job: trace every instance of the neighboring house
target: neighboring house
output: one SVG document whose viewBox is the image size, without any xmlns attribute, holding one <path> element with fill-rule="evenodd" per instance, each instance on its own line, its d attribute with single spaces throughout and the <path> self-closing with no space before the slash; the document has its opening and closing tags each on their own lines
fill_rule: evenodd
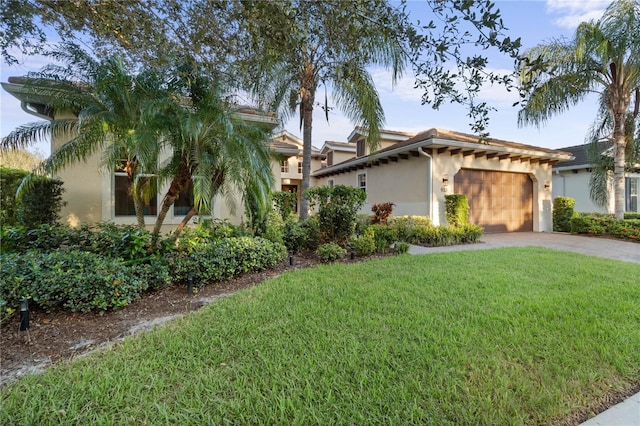
<svg viewBox="0 0 640 426">
<path fill-rule="evenodd" d="M 596 205 L 590 197 L 590 179 L 593 166 L 588 155 L 589 144 L 584 144 L 560 149 L 572 154 L 575 159 L 553 166 L 553 197 L 566 196 L 575 199 L 575 211 L 582 212 L 614 213 L 614 189 L 612 184 L 609 190 L 608 205 L 604 207 Z M 625 212 L 640 212 L 639 196 L 640 182 L 640 163 L 635 168 L 625 174 Z M 602 143 L 598 146 L 602 155 L 611 155 L 611 144 Z"/>
<path fill-rule="evenodd" d="M 547 232 L 552 230 L 552 200 L 551 191 L 552 165 L 572 159 L 571 153 L 494 139 L 479 141 L 478 136 L 438 129 L 431 129 L 412 136 L 386 130 L 383 134 L 394 135 L 396 141 L 389 141 L 376 151 L 369 154 L 364 144 L 365 132 L 357 128 L 348 139 L 357 146 L 355 156 L 312 173 L 317 185 L 347 185 L 361 188 L 367 192 L 367 201 L 361 212 L 370 214 L 373 204 L 391 202 L 395 204 L 394 215 L 425 215 L 431 217 L 434 224 L 445 224 L 445 194 L 467 194 L 470 206 L 470 222 L 483 226 L 486 232 L 502 232 L 525 231 Z"/>
<path fill-rule="evenodd" d="M 302 181 L 302 159 L 303 141 L 298 137 L 285 130 L 282 130 L 273 134 L 270 143 L 272 151 L 275 155 L 275 159 L 272 163 L 272 169 L 276 186 L 273 190 L 292 192 L 297 194 L 298 205 L 300 204 Z M 322 162 L 326 156 L 316 148 L 312 146 L 311 161 L 311 171 L 322 168 Z"/>
</svg>

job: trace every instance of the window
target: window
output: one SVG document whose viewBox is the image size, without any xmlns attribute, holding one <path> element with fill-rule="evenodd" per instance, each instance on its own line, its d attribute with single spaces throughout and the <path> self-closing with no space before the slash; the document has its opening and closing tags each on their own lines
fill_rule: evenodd
<svg viewBox="0 0 640 426">
<path fill-rule="evenodd" d="M 333 164 L 333 151 L 328 151 L 327 153 L 326 160 L 327 166 L 332 166 Z"/>
<path fill-rule="evenodd" d="M 174 211 L 174 216 L 183 216 L 187 215 L 191 208 L 194 204 L 193 195 L 193 186 L 191 182 L 190 182 L 188 187 L 184 189 L 174 203 L 173 207 Z"/>
<path fill-rule="evenodd" d="M 328 180 L 327 183 L 328 187 L 330 187 L 330 188 L 334 186 L 334 180 L 332 179 Z"/>
<path fill-rule="evenodd" d="M 302 167 L 302 163 L 303 162 L 299 161 L 297 163 L 297 169 L 299 174 L 302 174 L 303 171 Z"/>
<path fill-rule="evenodd" d="M 288 173 L 289 171 L 289 166 L 288 159 L 283 159 L 281 162 L 281 172 L 284 173 Z"/>
<path fill-rule="evenodd" d="M 640 177 L 627 177 L 625 182 L 626 202 L 625 211 L 630 212 L 639 212 L 639 203 L 638 203 L 640 184 Z"/>
<path fill-rule="evenodd" d="M 357 177 L 357 187 L 365 191 L 366 191 L 366 174 L 358 174 Z"/>
<path fill-rule="evenodd" d="M 364 139 L 361 139 L 356 142 L 356 157 L 361 157 L 365 156 L 365 143 Z"/>
<path fill-rule="evenodd" d="M 126 173 L 122 173 L 116 172 L 114 182 L 114 196 L 115 216 L 135 216 L 135 210 L 133 198 L 131 190 L 131 183 Z M 141 191 L 153 194 L 149 198 L 144 207 L 144 215 L 154 216 L 157 215 L 157 198 L 156 177 L 152 176 L 144 176 L 139 178 L 141 181 Z"/>
</svg>

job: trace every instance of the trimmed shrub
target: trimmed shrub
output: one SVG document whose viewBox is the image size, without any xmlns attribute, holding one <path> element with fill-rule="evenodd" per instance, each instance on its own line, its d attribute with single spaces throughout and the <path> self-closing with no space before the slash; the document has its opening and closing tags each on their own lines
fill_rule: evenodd
<svg viewBox="0 0 640 426">
<path fill-rule="evenodd" d="M 265 232 L 263 236 L 266 239 L 275 243 L 284 245 L 283 237 L 285 225 L 285 223 L 280 214 L 274 211 L 270 211 L 267 218 L 266 227 Z"/>
<path fill-rule="evenodd" d="M 327 244 L 320 245 L 316 251 L 316 253 L 320 259 L 324 263 L 329 263 L 337 260 L 344 257 L 348 251 L 335 243 L 325 243 Z"/>
<path fill-rule="evenodd" d="M 575 199 L 568 197 L 555 197 L 553 201 L 553 231 L 558 232 L 571 232 L 571 220 L 574 215 Z"/>
<path fill-rule="evenodd" d="M 624 213 L 624 219 L 636 219 L 640 220 L 640 212 L 628 212 Z"/>
<path fill-rule="evenodd" d="M 262 270 L 276 265 L 286 258 L 287 253 L 285 246 L 260 237 L 240 237 L 212 241 L 207 245 L 188 253 L 177 253 L 168 258 L 169 268 L 176 282 L 184 281 L 188 278 L 189 272 L 193 273 L 194 282 L 197 286 L 201 287 L 211 282 L 223 280 L 243 273 Z"/>
<path fill-rule="evenodd" d="M 616 220 L 614 215 L 593 213 L 575 213 L 570 222 L 570 230 L 572 234 L 609 235 L 619 238 L 626 239 L 633 241 L 640 241 L 640 219 L 630 219 Z"/>
<path fill-rule="evenodd" d="M 485 231 L 480 226 L 472 224 L 465 225 L 456 227 L 450 225 L 437 227 L 429 225 L 420 225 L 412 228 L 406 241 L 412 244 L 428 246 L 443 246 L 466 243 L 477 243 Z"/>
<path fill-rule="evenodd" d="M 446 219 L 449 225 L 454 226 L 460 226 L 468 224 L 469 206 L 467 196 L 463 194 L 445 194 L 446 214 Z"/>
<path fill-rule="evenodd" d="M 370 229 L 374 230 L 374 236 L 375 244 L 377 251 L 382 253 L 386 252 L 391 245 L 397 241 L 398 232 L 392 227 L 385 225 L 379 224 L 371 225 Z"/>
<path fill-rule="evenodd" d="M 414 228 L 418 226 L 431 226 L 431 221 L 429 217 L 423 216 L 396 216 L 389 221 L 389 225 L 395 229 L 397 233 L 397 239 L 400 241 L 406 241 L 410 242 L 409 240 Z"/>
<path fill-rule="evenodd" d="M 0 198 L 0 225 L 5 226 L 24 226 L 28 228 L 34 228 L 41 224 L 57 224 L 60 218 L 60 210 L 64 205 L 62 198 L 64 190 L 62 181 L 45 177 L 36 177 L 32 187 L 23 191 L 20 198 L 16 199 L 16 191 L 23 179 L 29 172 L 0 167 L 0 188 L 2 188 L 2 194 Z"/>
<path fill-rule="evenodd" d="M 301 226 L 304 231 L 305 235 L 305 239 L 304 248 L 310 250 L 316 250 L 320 243 L 321 236 L 319 220 L 316 215 L 309 217 L 301 223 Z"/>
<path fill-rule="evenodd" d="M 352 245 L 359 256 L 366 256 L 374 254 L 376 250 L 375 234 L 374 230 L 369 226 L 362 234 L 359 238 L 355 238 L 352 242 Z"/>
<path fill-rule="evenodd" d="M 350 239 L 354 232 L 358 210 L 362 207 L 366 199 L 366 193 L 360 189 L 341 185 L 337 185 L 333 187 L 325 186 L 310 188 L 305 191 L 305 194 L 309 200 L 311 207 L 318 206 L 318 212 L 317 216 L 319 220 L 322 237 L 321 241 L 328 242 L 334 242 L 338 244 L 344 244 Z"/>
<path fill-rule="evenodd" d="M 371 219 L 371 224 L 387 224 L 388 219 L 392 214 L 395 204 L 390 202 L 374 204 L 371 209 L 374 215 Z"/>
<path fill-rule="evenodd" d="M 293 253 L 297 253 L 305 247 L 306 243 L 306 233 L 305 229 L 300 222 L 294 219 L 290 218 L 284 222 L 283 240 L 288 252 Z"/>
<path fill-rule="evenodd" d="M 189 252 L 194 250 L 213 241 L 225 238 L 246 236 L 250 235 L 250 231 L 243 227 L 233 225 L 226 220 L 216 219 L 203 219 L 194 227 L 185 227 L 175 242 L 174 246 L 179 250 Z M 171 234 L 167 236 L 166 241 L 172 241 Z"/>
<path fill-rule="evenodd" d="M 409 252 L 410 245 L 408 243 L 404 242 L 399 242 L 395 244 L 394 250 L 395 254 L 405 254 Z"/>
<path fill-rule="evenodd" d="M 97 309 L 104 310 L 125 306 L 138 298 L 147 287 L 147 283 L 139 279 L 133 271 L 118 259 L 106 258 L 92 253 L 75 250 L 56 250 L 48 253 L 30 251 L 20 254 L 14 253 L 2 255 L 0 265 L 2 273 L 0 289 L 1 297 L 9 307 L 16 307 L 22 298 L 28 298 L 37 305 L 49 311 L 55 308 L 68 308 L 74 311 L 86 312 Z"/>
</svg>

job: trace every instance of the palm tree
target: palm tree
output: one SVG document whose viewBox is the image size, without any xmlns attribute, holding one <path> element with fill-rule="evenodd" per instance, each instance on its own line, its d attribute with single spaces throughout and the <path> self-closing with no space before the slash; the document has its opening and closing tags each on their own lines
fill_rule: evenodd
<svg viewBox="0 0 640 426">
<path fill-rule="evenodd" d="M 160 77 L 149 69 L 136 76 L 130 76 L 122 60 L 116 57 L 109 57 L 98 63 L 87 55 L 75 54 L 74 59 L 83 72 L 71 81 L 66 69 L 51 66 L 39 73 L 32 74 L 25 85 L 29 93 L 42 99 L 57 113 L 69 111 L 77 118 L 55 118 L 50 121 L 37 122 L 21 126 L 2 139 L 1 145 L 2 149 L 21 149 L 45 139 L 70 137 L 69 141 L 65 143 L 47 159 L 35 168 L 23 182 L 19 190 L 30 183 L 34 176 L 46 173 L 51 175 L 72 164 L 84 161 L 95 152 L 102 152 L 102 166 L 112 172 L 118 167 L 128 175 L 138 226 L 145 227 L 143 208 L 151 193 L 155 192 L 155 187 L 139 176 L 155 172 L 159 149 L 157 132 L 146 123 L 145 110 L 149 104 L 157 102 L 166 95 Z"/>
<path fill-rule="evenodd" d="M 562 39 L 539 45 L 527 51 L 520 65 L 520 79 L 527 97 L 523 108 L 519 111 L 518 120 L 520 125 L 534 124 L 539 125 L 545 122 L 552 116 L 561 113 L 585 98 L 589 93 L 598 93 L 601 105 L 601 122 L 593 127 L 597 129 L 610 129 L 606 137 L 612 144 L 615 217 L 621 220 L 624 216 L 626 151 L 628 143 L 633 136 L 640 106 L 640 18 L 640 3 L 636 0 L 620 0 L 611 4 L 599 21 L 580 24 L 572 40 Z M 602 136 L 599 130 L 591 135 Z"/>
<path fill-rule="evenodd" d="M 252 39 L 251 45 L 259 59 L 258 76 L 254 75 L 252 91 L 267 102 L 269 109 L 281 110 L 285 117 L 298 110 L 303 131 L 302 196 L 300 219 L 306 219 L 309 204 L 304 192 L 310 185 L 312 134 L 312 121 L 318 87 L 332 85 L 333 99 L 339 109 L 357 125 L 368 129 L 367 144 L 374 149 L 379 141 L 379 133 L 384 120 L 384 113 L 367 66 L 377 65 L 392 69 L 394 82 L 404 68 L 404 52 L 395 33 L 377 22 L 374 16 L 392 16 L 392 11 L 384 1 L 314 1 L 300 0 L 291 2 L 279 2 L 261 1 L 243 3 L 245 10 L 245 22 Z M 328 120 L 327 96 L 325 92 L 324 108 Z"/>
<path fill-rule="evenodd" d="M 225 196 L 233 211 L 235 196 L 241 194 L 258 201 L 264 212 L 273 182 L 267 132 L 253 124 L 245 122 L 236 114 L 238 108 L 225 100 L 216 84 L 203 76 L 195 69 L 189 69 L 186 74 L 176 79 L 178 86 L 186 86 L 191 105 L 187 107 L 180 105 L 158 114 L 155 119 L 165 124 L 163 130 L 164 138 L 171 151 L 170 158 L 159 168 L 158 175 L 160 182 L 169 182 L 169 187 L 162 201 L 153 232 L 153 245 L 157 243 L 164 218 L 182 192 L 192 187 L 194 204 L 174 233 L 175 239 L 193 215 L 210 213 L 212 201 L 216 195 Z"/>
</svg>

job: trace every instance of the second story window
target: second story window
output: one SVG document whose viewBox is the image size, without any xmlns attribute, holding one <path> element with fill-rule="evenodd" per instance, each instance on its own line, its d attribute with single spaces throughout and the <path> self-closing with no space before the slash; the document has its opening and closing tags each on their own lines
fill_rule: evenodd
<svg viewBox="0 0 640 426">
<path fill-rule="evenodd" d="M 284 173 L 288 173 L 289 171 L 289 166 L 288 159 L 283 159 L 281 163 L 281 172 Z"/>
<path fill-rule="evenodd" d="M 365 156 L 365 143 L 364 139 L 361 139 L 356 142 L 356 157 L 361 157 Z"/>
<path fill-rule="evenodd" d="M 302 169 L 302 161 L 298 161 L 297 164 L 297 169 L 299 174 L 302 174 L 303 170 Z"/>
<path fill-rule="evenodd" d="M 327 166 L 332 166 L 333 164 L 333 151 L 328 151 L 327 154 L 326 158 L 326 162 Z"/>
</svg>

